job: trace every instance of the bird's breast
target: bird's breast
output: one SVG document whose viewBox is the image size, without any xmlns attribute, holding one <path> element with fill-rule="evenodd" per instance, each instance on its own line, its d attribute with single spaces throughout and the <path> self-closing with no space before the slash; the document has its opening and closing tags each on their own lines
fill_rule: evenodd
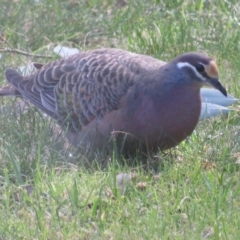
<svg viewBox="0 0 240 240">
<path fill-rule="evenodd" d="M 130 101 L 126 100 L 118 110 L 114 110 L 107 114 L 100 121 L 93 121 L 84 129 L 84 136 L 87 136 L 90 141 L 96 145 L 101 147 L 114 136 L 120 139 L 124 139 L 125 145 L 127 149 L 135 149 L 139 142 L 143 143 L 149 149 L 154 149 L 158 148 L 163 149 L 167 149 L 175 146 L 185 139 L 192 133 L 198 122 L 201 108 L 200 89 L 195 89 L 181 87 L 170 91 L 164 91 L 164 94 L 141 94 Z"/>
<path fill-rule="evenodd" d="M 150 146 L 156 147 L 157 146 L 163 149 L 170 148 L 178 144 L 191 134 L 195 128 L 198 122 L 201 108 L 200 89 L 196 88 L 191 88 L 188 86 L 182 86 L 175 89 L 171 89 L 171 91 L 164 91 L 164 93 L 153 95 L 143 95 L 140 99 L 136 99 L 136 103 L 131 104 L 136 108 L 134 109 L 130 106 L 128 106 L 124 117 L 122 129 L 127 132 L 135 136 L 143 142 Z"/>
</svg>

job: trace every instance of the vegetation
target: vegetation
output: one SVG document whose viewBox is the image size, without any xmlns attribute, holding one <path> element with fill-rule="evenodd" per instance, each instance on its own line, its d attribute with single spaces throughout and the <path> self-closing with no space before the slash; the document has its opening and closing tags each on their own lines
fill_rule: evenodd
<svg viewBox="0 0 240 240">
<path fill-rule="evenodd" d="M 15 99 L 5 98 L 0 100 L 0 235 L 0 239 L 231 239 L 238 239 L 240 235 L 240 186 L 239 179 L 240 147 L 239 142 L 240 122 L 237 110 L 225 118 L 220 117 L 200 122 L 192 136 L 173 150 L 153 156 L 149 156 L 147 163 L 140 158 L 133 159 L 134 164 L 130 164 L 120 157 L 88 152 L 62 148 L 50 134 L 56 124 L 42 115 L 34 108 L 30 108 L 20 113 Z M 240 45 L 240 3 L 236 0 L 133 0 L 98 0 L 16 0 L 0 2 L 0 83 L 5 85 L 4 70 L 9 67 L 16 68 L 35 62 L 45 63 L 58 58 L 52 49 L 58 44 L 83 50 L 104 47 L 115 47 L 153 56 L 166 61 L 183 52 L 192 51 L 203 51 L 217 60 L 221 80 L 231 94 L 237 97 L 240 95 L 239 73 Z M 126 183 L 120 183 L 121 178 L 125 179 Z M 122 173 L 128 173 L 126 178 Z"/>
</svg>

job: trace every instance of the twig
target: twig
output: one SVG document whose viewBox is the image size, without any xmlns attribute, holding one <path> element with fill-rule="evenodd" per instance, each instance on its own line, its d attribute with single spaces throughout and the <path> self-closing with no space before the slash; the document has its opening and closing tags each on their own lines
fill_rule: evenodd
<svg viewBox="0 0 240 240">
<path fill-rule="evenodd" d="M 45 55 L 37 55 L 30 53 L 20 50 L 16 49 L 4 48 L 0 48 L 0 52 L 2 52 L 13 53 L 22 55 L 31 57 L 42 58 L 53 58 L 53 56 Z"/>
</svg>

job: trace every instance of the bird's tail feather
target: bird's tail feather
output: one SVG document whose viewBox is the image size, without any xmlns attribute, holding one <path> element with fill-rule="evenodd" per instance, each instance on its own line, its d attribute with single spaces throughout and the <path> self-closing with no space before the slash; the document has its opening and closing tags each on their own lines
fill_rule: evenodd
<svg viewBox="0 0 240 240">
<path fill-rule="evenodd" d="M 13 85 L 8 85 L 4 87 L 0 88 L 0 96 L 22 96 L 21 94 L 16 88 L 18 84 L 22 79 L 23 77 L 20 73 L 15 70 L 11 69 L 7 69 L 5 73 L 5 76 L 8 82 L 12 84 Z"/>
<path fill-rule="evenodd" d="M 21 81 L 23 78 L 23 76 L 17 71 L 13 69 L 7 69 L 5 72 L 5 76 L 8 82 L 9 82 L 13 85 L 15 86 L 18 85 L 19 81 Z"/>
<path fill-rule="evenodd" d="M 22 96 L 20 92 L 14 87 L 10 85 L 0 88 L 0 96 L 16 96 L 14 97 L 18 96 Z"/>
</svg>

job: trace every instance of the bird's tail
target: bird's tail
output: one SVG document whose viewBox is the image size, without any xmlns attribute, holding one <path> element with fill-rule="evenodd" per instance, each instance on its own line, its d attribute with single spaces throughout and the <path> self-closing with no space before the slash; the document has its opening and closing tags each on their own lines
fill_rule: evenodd
<svg viewBox="0 0 240 240">
<path fill-rule="evenodd" d="M 9 82 L 13 85 L 15 86 L 18 85 L 19 81 L 21 81 L 23 78 L 23 76 L 17 71 L 13 69 L 7 69 L 5 72 L 5 76 L 8 82 Z"/>
<path fill-rule="evenodd" d="M 0 96 L 16 96 L 14 97 L 18 96 L 21 96 L 21 93 L 14 87 L 10 85 L 0 88 Z"/>
<path fill-rule="evenodd" d="M 5 73 L 5 76 L 8 82 L 12 84 L 4 87 L 0 88 L 0 96 L 21 96 L 21 94 L 16 88 L 18 84 L 23 78 L 23 77 L 20 73 L 15 70 L 11 69 L 7 69 Z"/>
</svg>

